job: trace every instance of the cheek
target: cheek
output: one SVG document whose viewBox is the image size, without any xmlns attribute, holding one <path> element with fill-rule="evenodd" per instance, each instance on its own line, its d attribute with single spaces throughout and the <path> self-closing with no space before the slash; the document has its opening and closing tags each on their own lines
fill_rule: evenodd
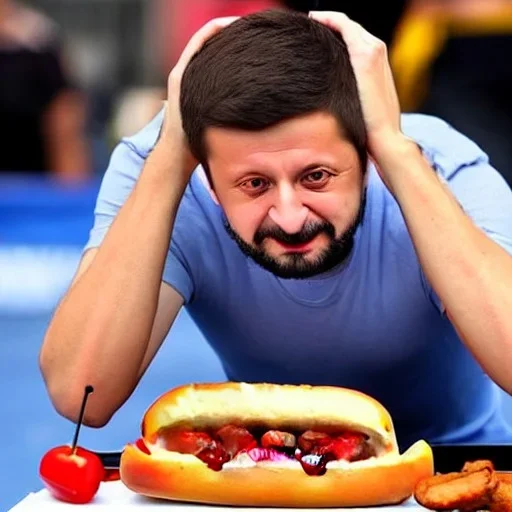
<svg viewBox="0 0 512 512">
<path fill-rule="evenodd" d="M 336 227 L 337 231 L 342 229 L 350 222 L 357 211 L 359 206 L 359 197 L 343 194 L 321 194 L 314 198 L 310 198 L 306 204 L 312 213 L 312 216 L 328 221 Z"/>
<path fill-rule="evenodd" d="M 267 209 L 261 205 L 251 202 L 250 204 L 236 205 L 224 208 L 225 214 L 232 228 L 247 242 L 251 243 L 255 233 L 262 224 L 267 216 Z"/>
</svg>

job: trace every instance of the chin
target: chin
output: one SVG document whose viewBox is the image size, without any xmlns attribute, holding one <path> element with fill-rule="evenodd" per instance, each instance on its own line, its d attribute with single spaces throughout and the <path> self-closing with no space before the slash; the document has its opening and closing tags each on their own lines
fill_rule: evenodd
<svg viewBox="0 0 512 512">
<path fill-rule="evenodd" d="M 282 264 L 288 264 L 293 259 L 299 259 L 311 264 L 316 262 L 322 254 L 325 249 L 321 248 L 317 248 L 313 249 L 309 249 L 306 251 L 298 251 L 282 250 L 278 253 L 267 252 L 267 254 L 275 260 Z"/>
</svg>

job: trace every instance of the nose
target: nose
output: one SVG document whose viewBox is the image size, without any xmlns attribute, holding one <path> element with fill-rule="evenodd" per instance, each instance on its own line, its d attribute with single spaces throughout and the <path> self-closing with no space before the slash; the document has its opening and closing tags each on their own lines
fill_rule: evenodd
<svg viewBox="0 0 512 512">
<path fill-rule="evenodd" d="M 291 234 L 299 232 L 302 228 L 306 220 L 308 213 L 308 209 L 303 205 L 293 187 L 286 185 L 278 188 L 276 201 L 269 211 L 269 216 L 272 220 L 276 224 L 287 233 Z"/>
</svg>

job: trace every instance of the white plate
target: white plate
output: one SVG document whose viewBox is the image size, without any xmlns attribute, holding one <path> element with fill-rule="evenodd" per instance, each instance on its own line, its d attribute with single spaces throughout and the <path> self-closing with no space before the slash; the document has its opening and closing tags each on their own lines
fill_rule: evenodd
<svg viewBox="0 0 512 512">
<path fill-rule="evenodd" d="M 205 512 L 209 509 L 215 509 L 220 512 L 225 511 L 235 512 L 240 511 L 248 512 L 252 508 L 236 507 L 212 506 L 196 504 L 181 503 L 164 500 L 153 500 L 140 496 L 126 488 L 120 481 L 102 483 L 98 492 L 93 501 L 88 504 L 78 506 L 57 501 L 45 490 L 30 494 L 8 512 L 43 512 L 56 511 L 67 512 L 87 511 L 92 510 L 96 512 L 109 512 L 118 507 L 124 511 L 152 511 L 158 509 L 163 510 L 166 506 L 168 511 L 180 512 Z M 398 506 L 371 507 L 363 508 L 337 509 L 274 509 L 258 507 L 256 511 L 261 512 L 273 510 L 285 512 L 290 510 L 306 512 L 312 510 L 326 512 L 337 510 L 346 510 L 352 512 L 404 512 L 405 509 L 409 512 L 423 511 L 427 510 L 417 504 L 413 498 Z"/>
</svg>

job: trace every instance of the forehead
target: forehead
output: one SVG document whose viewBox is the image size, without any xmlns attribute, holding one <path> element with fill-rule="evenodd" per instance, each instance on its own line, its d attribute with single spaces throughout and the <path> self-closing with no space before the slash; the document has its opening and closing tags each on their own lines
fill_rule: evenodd
<svg viewBox="0 0 512 512">
<path fill-rule="evenodd" d="M 254 164 L 285 158 L 303 158 L 308 155 L 315 156 L 335 157 L 344 153 L 354 153 L 355 149 L 347 139 L 334 116 L 326 113 L 313 113 L 307 115 L 291 119 L 260 131 L 250 131 L 228 128 L 211 127 L 207 129 L 205 136 L 209 164 L 213 166 L 217 164 L 233 166 L 235 163 Z"/>
</svg>

